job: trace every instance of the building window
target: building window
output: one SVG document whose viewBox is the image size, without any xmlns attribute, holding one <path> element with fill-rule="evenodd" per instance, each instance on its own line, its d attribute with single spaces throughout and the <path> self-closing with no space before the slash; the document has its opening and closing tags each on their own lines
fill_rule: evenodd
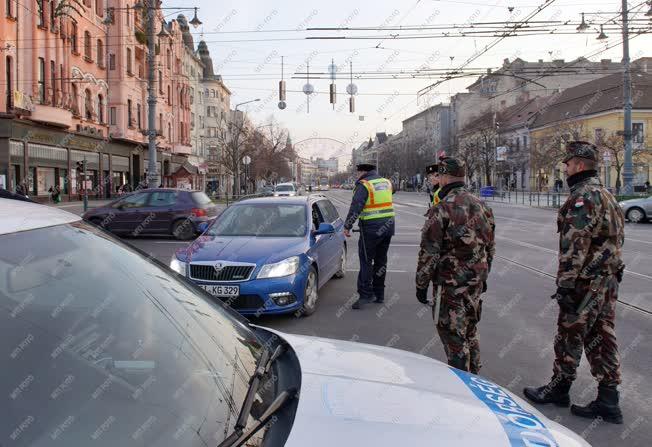
<svg viewBox="0 0 652 447">
<path fill-rule="evenodd" d="M 76 22 L 72 22 L 71 27 L 71 47 L 72 51 L 74 54 L 78 54 L 78 27 Z"/>
<path fill-rule="evenodd" d="M 56 1 L 54 0 L 50 0 L 50 5 L 49 24 L 51 32 L 56 32 L 56 27 L 55 23 L 56 15 Z"/>
<path fill-rule="evenodd" d="M 597 128 L 595 129 L 594 130 L 594 142 L 597 143 L 601 142 L 603 138 L 604 134 L 604 132 L 602 128 Z"/>
<path fill-rule="evenodd" d="M 10 56 L 6 56 L 6 84 L 7 82 L 6 99 L 7 109 L 13 108 L 13 74 L 12 59 Z"/>
<path fill-rule="evenodd" d="M 133 128 L 133 124 L 132 107 L 132 100 L 130 99 L 129 98 L 127 102 L 128 112 L 128 127 Z"/>
<path fill-rule="evenodd" d="M 104 50 L 103 43 L 101 39 L 97 39 L 97 61 L 98 65 L 100 68 L 104 68 Z"/>
<path fill-rule="evenodd" d="M 126 10 L 126 21 L 127 25 L 130 25 L 130 9 L 129 5 L 127 5 Z"/>
<path fill-rule="evenodd" d="M 167 49 L 166 56 L 166 65 L 167 69 L 170 69 L 171 67 L 171 53 L 170 49 Z"/>
<path fill-rule="evenodd" d="M 633 143 L 640 144 L 644 143 L 645 140 L 644 135 L 644 123 L 633 123 L 632 126 L 632 139 Z"/>
<path fill-rule="evenodd" d="M 92 61 L 92 51 L 91 36 L 89 31 L 85 31 L 84 34 L 84 56 L 87 61 Z"/>
<path fill-rule="evenodd" d="M 73 83 L 71 89 L 71 110 L 74 116 L 76 117 L 80 117 L 80 114 L 78 100 L 79 100 L 78 93 L 78 89 L 77 84 Z"/>
<path fill-rule="evenodd" d="M 15 0 L 6 0 L 6 16 L 14 19 L 13 4 Z"/>
<path fill-rule="evenodd" d="M 41 28 L 45 26 L 45 0 L 40 0 L 36 2 L 37 4 L 38 11 L 37 18 L 37 26 Z"/>
<path fill-rule="evenodd" d="M 141 118 L 142 114 L 141 105 L 139 102 L 137 105 L 137 127 L 139 130 L 142 129 L 142 123 Z"/>
<path fill-rule="evenodd" d="M 106 123 L 105 122 L 104 117 L 104 102 L 102 94 L 98 95 L 97 110 L 98 122 L 102 124 Z"/>
<path fill-rule="evenodd" d="M 60 91 L 62 95 L 64 95 L 66 91 L 64 88 L 66 84 L 64 84 L 64 75 L 63 64 L 60 64 L 59 71 L 59 75 L 60 87 L 59 91 Z"/>
<path fill-rule="evenodd" d="M 167 101 L 170 106 L 171 104 L 171 89 L 169 85 L 167 87 Z"/>
<path fill-rule="evenodd" d="M 193 113 L 191 113 L 191 129 L 194 130 L 195 126 L 195 114 Z"/>
<path fill-rule="evenodd" d="M 162 71 L 160 70 L 158 72 L 158 76 L 159 92 L 162 96 L 163 92 Z"/>
<path fill-rule="evenodd" d="M 133 76 L 132 71 L 132 64 L 131 49 L 129 48 L 126 49 L 127 65 L 127 74 L 130 74 L 128 75 Z"/>
<path fill-rule="evenodd" d="M 51 102 L 53 106 L 57 106 L 56 95 L 56 65 L 54 61 L 50 61 L 50 78 L 51 82 L 50 86 L 51 92 Z"/>
<path fill-rule="evenodd" d="M 45 103 L 45 63 L 44 58 L 39 57 L 38 66 L 38 88 L 39 100 L 41 104 Z"/>
<path fill-rule="evenodd" d="M 171 130 L 171 125 L 172 124 L 168 123 L 168 129 L 167 133 L 168 137 L 168 141 L 170 142 L 172 141 Z"/>
<path fill-rule="evenodd" d="M 158 132 L 161 136 L 162 135 L 163 129 L 163 116 L 161 112 L 159 115 Z"/>
<path fill-rule="evenodd" d="M 95 3 L 95 10 L 97 15 L 101 17 L 104 15 L 104 11 L 103 2 L 102 0 L 96 0 Z"/>
<path fill-rule="evenodd" d="M 109 111 L 110 113 L 109 119 L 111 125 L 116 125 L 117 121 L 116 111 L 116 107 L 110 107 Z"/>
<path fill-rule="evenodd" d="M 109 57 L 109 69 L 111 70 L 115 70 L 116 66 L 116 61 L 115 54 L 110 54 Z"/>
<path fill-rule="evenodd" d="M 93 116 L 93 111 L 92 98 L 91 93 L 89 89 L 86 89 L 85 92 L 85 119 L 88 120 L 92 120 Z"/>
</svg>

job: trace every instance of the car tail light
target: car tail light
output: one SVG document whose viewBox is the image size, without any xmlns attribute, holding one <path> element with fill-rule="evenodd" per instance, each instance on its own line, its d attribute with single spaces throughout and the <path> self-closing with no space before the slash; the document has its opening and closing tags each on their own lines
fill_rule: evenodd
<svg viewBox="0 0 652 447">
<path fill-rule="evenodd" d="M 199 208 L 192 208 L 191 212 L 193 216 L 198 217 L 207 217 L 207 213 L 205 209 Z"/>
</svg>

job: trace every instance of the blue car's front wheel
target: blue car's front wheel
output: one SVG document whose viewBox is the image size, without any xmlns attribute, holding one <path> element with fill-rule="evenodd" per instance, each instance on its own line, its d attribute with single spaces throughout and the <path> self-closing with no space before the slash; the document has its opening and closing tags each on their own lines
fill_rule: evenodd
<svg viewBox="0 0 652 447">
<path fill-rule="evenodd" d="M 311 267 L 307 277 L 306 284 L 304 291 L 304 301 L 301 313 L 301 315 L 308 316 L 312 314 L 316 311 L 318 300 L 318 289 L 317 274 L 315 268 Z"/>
</svg>

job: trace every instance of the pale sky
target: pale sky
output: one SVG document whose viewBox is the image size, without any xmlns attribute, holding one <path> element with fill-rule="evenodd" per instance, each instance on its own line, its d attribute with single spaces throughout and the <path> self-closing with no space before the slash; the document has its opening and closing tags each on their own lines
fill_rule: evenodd
<svg viewBox="0 0 652 447">
<path fill-rule="evenodd" d="M 346 40 L 302 40 L 307 36 L 329 35 L 356 36 L 379 36 L 391 33 L 416 34 L 420 31 L 307 32 L 285 31 L 263 32 L 271 30 L 292 30 L 310 27 L 428 25 L 515 20 L 523 19 L 546 1 L 461 0 L 439 1 L 435 0 L 373 1 L 346 0 L 312 1 L 283 0 L 274 2 L 258 0 L 182 0 L 173 6 L 198 5 L 205 39 L 210 49 L 216 72 L 222 75 L 232 93 L 231 106 L 258 97 L 262 101 L 241 107 L 260 125 L 272 114 L 290 130 L 294 142 L 313 137 L 332 138 L 345 142 L 348 151 L 377 132 L 398 133 L 401 129 L 401 121 L 419 111 L 427 104 L 447 103 L 451 94 L 462 91 L 476 79 L 466 78 L 445 83 L 432 94 L 417 100 L 416 92 L 435 80 L 353 80 L 358 88 L 355 114 L 349 113 L 346 87 L 349 83 L 348 60 L 353 61 L 353 71 L 393 71 L 428 66 L 432 68 L 456 68 L 494 38 L 469 38 Z M 610 32 L 609 41 L 596 41 L 597 29 L 592 29 L 581 35 L 513 37 L 505 39 L 468 66 L 477 68 L 499 67 L 505 58 L 512 60 L 517 57 L 530 61 L 558 59 L 570 60 L 590 54 L 620 40 L 616 31 Z M 555 0 L 533 20 L 554 20 L 580 22 L 580 12 L 605 12 L 602 16 L 586 16 L 600 23 L 615 16 L 621 6 L 619 1 Z M 310 72 L 326 72 L 332 58 L 338 66 L 336 111 L 328 101 L 329 79 L 310 80 L 318 94 L 312 96 L 309 114 L 306 107 L 306 96 L 301 91 L 306 80 L 290 79 L 295 71 L 306 71 L 306 60 L 310 65 Z M 652 36 L 643 34 L 630 42 L 631 57 L 652 56 Z M 285 60 L 285 78 L 287 85 L 287 109 L 278 109 L 278 82 L 281 78 L 281 55 Z M 620 61 L 622 57 L 622 46 L 617 46 L 591 59 L 609 58 Z M 201 28 L 195 31 L 195 44 L 199 41 Z M 631 8 L 642 1 L 630 1 Z M 438 32 L 426 29 L 423 34 Z"/>
</svg>

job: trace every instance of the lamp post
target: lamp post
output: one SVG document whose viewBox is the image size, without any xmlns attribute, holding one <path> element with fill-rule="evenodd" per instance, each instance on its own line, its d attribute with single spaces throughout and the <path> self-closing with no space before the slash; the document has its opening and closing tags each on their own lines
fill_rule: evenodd
<svg viewBox="0 0 652 447">
<path fill-rule="evenodd" d="M 629 49 L 629 14 L 627 0 L 621 0 L 621 12 L 620 10 L 622 24 L 623 54 L 622 62 L 623 68 L 623 103 L 624 125 L 622 133 L 624 141 L 624 162 L 622 174 L 625 194 L 632 194 L 634 174 L 633 169 L 633 149 L 632 112 L 633 104 L 632 100 L 631 71 Z M 582 23 L 578 26 L 577 30 L 581 32 L 589 28 L 584 19 L 584 13 L 582 13 Z M 603 25 L 601 25 L 599 34 L 597 40 L 605 40 L 609 38 L 604 32 Z M 645 16 L 652 16 L 652 3 L 651 8 Z"/>
<path fill-rule="evenodd" d="M 147 87 L 148 95 L 147 99 L 148 107 L 148 153 L 149 157 L 147 175 L 147 183 L 149 188 L 155 188 L 159 186 L 160 182 L 160 178 L 158 170 L 156 146 L 156 111 L 157 99 L 155 89 L 155 24 L 156 11 L 159 9 L 184 11 L 189 9 L 186 7 L 170 7 L 162 8 L 145 4 L 138 0 L 133 7 L 133 11 L 138 11 L 147 10 L 147 22 L 146 26 L 148 55 L 147 56 L 148 71 L 147 80 Z M 197 9 L 199 8 L 194 7 L 194 17 L 190 22 L 195 28 L 203 23 L 197 17 Z M 169 37 L 163 27 L 158 37 Z M 155 5 L 160 5 L 159 1 L 157 0 Z"/>
</svg>

